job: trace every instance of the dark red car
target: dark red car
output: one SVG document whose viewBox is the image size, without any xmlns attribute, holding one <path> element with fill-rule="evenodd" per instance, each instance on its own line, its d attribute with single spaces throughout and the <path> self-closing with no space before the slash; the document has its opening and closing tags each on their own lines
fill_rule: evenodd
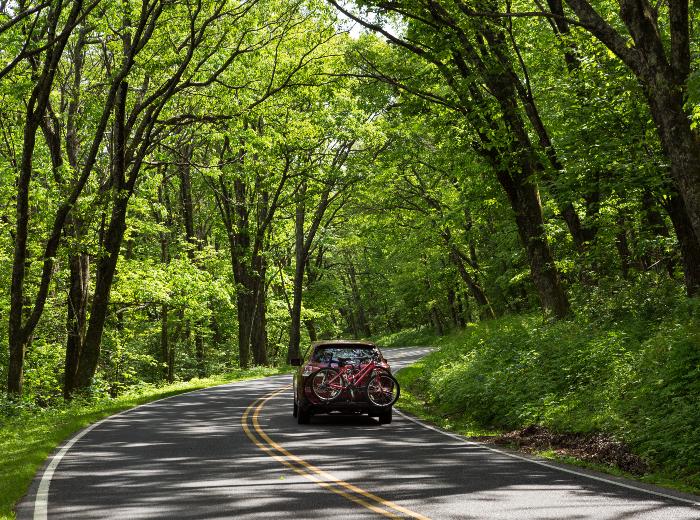
<svg viewBox="0 0 700 520">
<path fill-rule="evenodd" d="M 291 364 L 299 367 L 295 372 L 293 381 L 294 393 L 293 415 L 297 418 L 299 424 L 307 424 L 312 415 L 329 413 L 336 411 L 347 413 L 364 413 L 379 419 L 380 424 L 389 424 L 392 420 L 392 406 L 399 394 L 398 382 L 393 378 L 389 364 L 375 344 L 367 341 L 349 340 L 328 340 L 313 342 L 302 358 L 291 359 Z"/>
</svg>

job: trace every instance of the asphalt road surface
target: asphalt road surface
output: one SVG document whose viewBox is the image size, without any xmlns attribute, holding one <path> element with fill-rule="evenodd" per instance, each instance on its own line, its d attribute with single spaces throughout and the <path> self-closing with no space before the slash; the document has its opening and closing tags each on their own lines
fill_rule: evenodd
<svg viewBox="0 0 700 520">
<path fill-rule="evenodd" d="M 493 519 L 700 519 L 700 497 L 681 494 L 609 476 L 495 450 L 431 428 L 395 412 L 393 424 L 381 426 L 367 416 L 314 416 L 310 425 L 298 425 L 292 415 L 290 376 L 275 377 L 226 385 L 184 394 L 135 408 L 102 421 L 61 446 L 38 474 L 27 496 L 18 507 L 18 518 L 182 518 L 291 519 L 340 518 Z M 395 370 L 424 355 L 426 349 L 408 348 L 385 351 Z"/>
</svg>

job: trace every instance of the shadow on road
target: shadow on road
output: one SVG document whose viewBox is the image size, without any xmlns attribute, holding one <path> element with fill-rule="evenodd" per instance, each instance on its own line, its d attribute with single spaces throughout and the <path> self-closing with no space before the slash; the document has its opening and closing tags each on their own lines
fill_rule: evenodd
<svg viewBox="0 0 700 520">
<path fill-rule="evenodd" d="M 289 376 L 275 376 L 267 379 L 207 389 L 140 407 L 105 422 L 78 441 L 58 467 L 49 492 L 49 518 L 247 518 L 256 519 L 373 518 L 377 516 L 293 472 L 252 444 L 242 431 L 240 419 L 245 409 L 260 397 L 291 382 Z M 296 455 L 338 477 L 431 518 L 468 519 L 576 519 L 591 518 L 616 520 L 658 518 L 699 519 L 698 509 L 669 500 L 525 462 L 444 436 L 399 417 L 389 426 L 367 416 L 334 414 L 314 416 L 310 425 L 298 425 L 292 415 L 291 390 L 267 402 L 260 416 L 260 424 L 271 438 Z M 18 519 L 32 517 L 33 496 L 18 508 Z"/>
</svg>

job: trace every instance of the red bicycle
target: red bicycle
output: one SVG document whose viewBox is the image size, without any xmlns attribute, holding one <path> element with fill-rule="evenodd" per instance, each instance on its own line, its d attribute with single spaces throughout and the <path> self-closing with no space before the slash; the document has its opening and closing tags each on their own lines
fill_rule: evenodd
<svg viewBox="0 0 700 520">
<path fill-rule="evenodd" d="M 388 408 L 396 402 L 400 395 L 400 387 L 398 382 L 392 375 L 382 368 L 371 358 L 367 363 L 366 358 L 354 362 L 348 359 L 338 359 L 338 368 L 322 368 L 310 376 L 308 380 L 313 393 L 321 402 L 329 402 L 337 400 L 347 391 L 353 399 L 357 390 L 365 393 L 370 403 L 377 408 Z"/>
</svg>

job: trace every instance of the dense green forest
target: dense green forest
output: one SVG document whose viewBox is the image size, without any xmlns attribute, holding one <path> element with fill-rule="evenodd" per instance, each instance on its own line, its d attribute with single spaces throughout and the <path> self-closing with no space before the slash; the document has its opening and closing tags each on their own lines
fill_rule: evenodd
<svg viewBox="0 0 700 520">
<path fill-rule="evenodd" d="M 507 427 L 543 421 L 562 428 L 646 432 L 647 455 L 690 453 L 698 441 L 700 378 L 700 91 L 698 13 L 684 0 L 421 1 L 335 3 L 310 0 L 0 0 L 0 288 L 0 374 L 9 402 L 48 408 L 76 396 L 115 397 L 133 388 L 207 376 L 256 365 L 283 365 L 316 337 L 380 337 L 415 328 L 439 336 L 466 329 L 462 349 L 448 350 L 440 364 L 460 368 L 423 391 L 444 397 L 448 409 L 466 407 L 481 423 Z M 648 440 L 670 416 L 683 451 Z"/>
</svg>

